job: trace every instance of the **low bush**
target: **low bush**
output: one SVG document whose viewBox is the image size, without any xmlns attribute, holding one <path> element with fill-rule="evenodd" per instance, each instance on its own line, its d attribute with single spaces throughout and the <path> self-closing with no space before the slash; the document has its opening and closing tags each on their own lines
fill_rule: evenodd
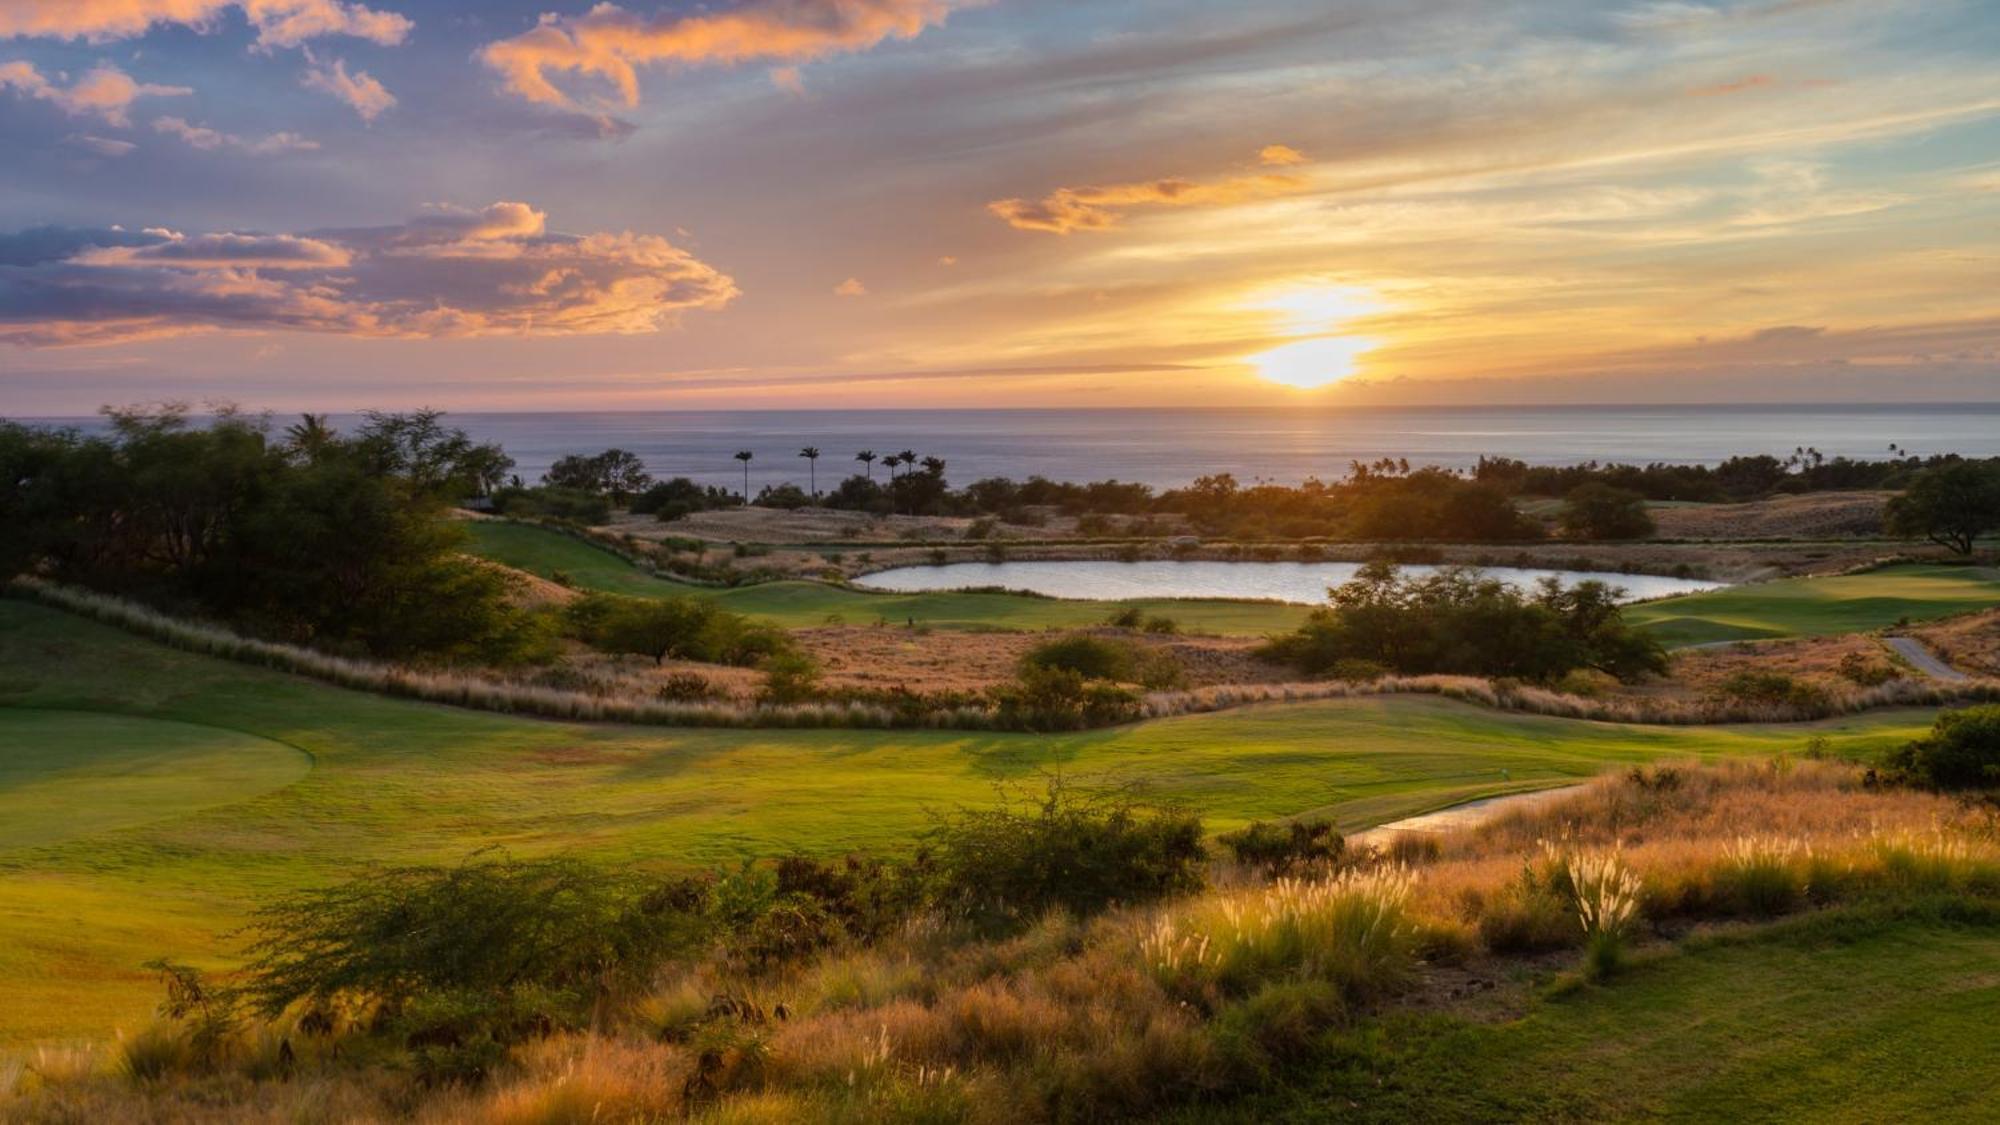
<svg viewBox="0 0 2000 1125">
<path fill-rule="evenodd" d="M 374 1010 L 419 1057 L 422 1067 L 441 1080 L 474 1076 L 503 1054 L 506 1043 L 553 1028 L 583 1026 L 596 1002 L 644 983 L 666 959 L 691 949 L 707 932 L 704 918 L 674 908 L 673 900 L 643 880 L 569 859 L 518 860 L 477 857 L 455 867 L 410 867 L 378 871 L 334 886 L 293 894 L 257 912 L 245 996 L 268 1017 L 296 1006 Z"/>
<path fill-rule="evenodd" d="M 1136 692 L 1105 680 L 1089 680 L 1074 670 L 1028 666 L 1020 670 L 1014 683 L 991 688 L 988 693 L 997 722 L 1004 727 L 1043 731 L 1083 729 L 1134 720 L 1141 715 L 1142 701 Z"/>
<path fill-rule="evenodd" d="M 1888 765 L 1901 776 L 1916 785 L 1942 790 L 1991 788 L 2000 784 L 2000 705 L 1985 705 L 1944 712 L 1937 718 L 1928 737 L 1910 743 L 1891 755 Z"/>
<path fill-rule="evenodd" d="M 993 809 L 963 810 L 941 819 L 926 837 L 927 852 L 935 866 L 938 904 L 986 932 L 1019 929 L 1055 909 L 1086 917 L 1117 903 L 1139 903 L 1200 888 L 1205 883 L 1201 822 L 1185 809 L 1146 807 L 1126 797 L 1082 794 L 1057 777 L 1033 800 L 1008 799 Z"/>
<path fill-rule="evenodd" d="M 781 630 L 719 608 L 711 601 L 699 597 L 643 598 L 595 593 L 570 603 L 564 614 L 571 633 L 599 651 L 644 655 L 661 664 L 668 658 L 750 667 L 793 651 L 789 636 Z"/>
<path fill-rule="evenodd" d="M 822 670 L 818 662 L 808 655 L 794 651 L 779 651 L 765 658 L 761 666 L 765 678 L 758 697 L 764 702 L 781 705 L 803 703 L 819 696 Z"/>
<path fill-rule="evenodd" d="M 1171 654 L 1124 640 L 1083 634 L 1075 634 L 1044 642 L 1033 648 L 1020 659 L 1023 672 L 1034 670 L 1073 672 L 1084 679 L 1139 684 L 1155 691 L 1178 686 L 1184 679 L 1184 671 Z"/>
<path fill-rule="evenodd" d="M 1745 670 L 1732 674 L 1717 687 L 1716 694 L 1730 702 L 1789 707 L 1804 710 L 1821 710 L 1830 704 L 1830 694 L 1820 685 L 1781 672 Z"/>
<path fill-rule="evenodd" d="M 1218 840 L 1236 862 L 1272 875 L 1289 874 L 1306 867 L 1331 865 L 1341 858 L 1345 842 L 1330 820 L 1301 820 L 1286 822 L 1254 822 L 1242 829 L 1219 836 Z"/>
</svg>

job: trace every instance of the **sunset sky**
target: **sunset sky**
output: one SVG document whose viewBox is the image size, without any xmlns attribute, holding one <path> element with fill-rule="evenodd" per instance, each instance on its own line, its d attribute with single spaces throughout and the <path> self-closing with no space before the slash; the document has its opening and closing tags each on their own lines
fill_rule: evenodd
<svg viewBox="0 0 2000 1125">
<path fill-rule="evenodd" d="M 2000 400 L 2000 5 L 1990 0 L 1237 0 L 717 0 L 714 4 L 540 0 L 0 0 L 0 415 L 83 413 L 110 401 L 227 399 L 276 409 L 438 406 L 450 409 Z"/>
</svg>

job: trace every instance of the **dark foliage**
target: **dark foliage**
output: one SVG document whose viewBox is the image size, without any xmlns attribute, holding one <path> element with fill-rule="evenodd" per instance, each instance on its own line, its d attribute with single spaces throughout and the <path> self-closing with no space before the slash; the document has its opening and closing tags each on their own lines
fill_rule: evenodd
<svg viewBox="0 0 2000 1125">
<path fill-rule="evenodd" d="M 1927 737 L 1910 743 L 1891 754 L 1889 765 L 1912 784 L 1943 790 L 1988 789 L 2000 787 L 2000 705 L 1984 705 L 1941 713 Z"/>
<path fill-rule="evenodd" d="M 1361 661 L 1407 674 L 1458 673 L 1548 682 L 1578 668 L 1591 668 L 1627 681 L 1666 670 L 1666 656 L 1656 640 L 1629 627 L 1617 610 L 1614 590 L 1592 581 L 1563 587 L 1550 580 L 1529 594 L 1466 568 L 1449 568 L 1421 578 L 1403 578 L 1393 564 L 1371 562 L 1347 583 L 1331 591 L 1331 606 L 1316 609 L 1299 631 L 1272 638 L 1261 654 L 1316 674 L 1332 671 L 1347 661 Z"/>
<path fill-rule="evenodd" d="M 1204 884 L 1202 830 L 1198 816 L 1177 808 L 1148 808 L 1122 796 L 1084 795 L 1055 778 L 1041 795 L 1029 800 L 1011 800 L 996 809 L 962 810 L 941 820 L 925 839 L 935 866 L 938 905 L 958 913 L 983 931 L 1005 931 L 1022 927 L 1055 909 L 1086 917 L 1117 903 L 1137 903 L 1198 889 Z"/>
<path fill-rule="evenodd" d="M 1221 835 L 1219 841 L 1237 862 L 1272 875 L 1283 875 L 1305 868 L 1332 864 L 1340 860 L 1345 842 L 1330 820 L 1303 820 L 1285 822 L 1257 821 L 1235 832 Z"/>
<path fill-rule="evenodd" d="M 1644 538 L 1653 534 L 1656 526 L 1645 505 L 1645 498 L 1639 493 L 1596 482 L 1579 485 L 1566 496 L 1558 521 L 1570 537 L 1597 540 L 1624 540 Z"/>
<path fill-rule="evenodd" d="M 2000 464 L 1989 462 L 1962 462 L 1926 470 L 1914 479 L 1905 493 L 1891 500 L 1886 513 L 1887 531 L 1906 538 L 1925 538 L 1961 554 L 1970 554 L 1975 540 L 2000 528 Z"/>
</svg>

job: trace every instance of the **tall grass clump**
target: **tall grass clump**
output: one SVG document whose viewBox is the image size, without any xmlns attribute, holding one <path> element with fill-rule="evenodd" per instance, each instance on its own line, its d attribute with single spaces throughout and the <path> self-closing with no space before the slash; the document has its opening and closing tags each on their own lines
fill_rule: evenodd
<svg viewBox="0 0 2000 1125">
<path fill-rule="evenodd" d="M 1616 849 L 1608 852 L 1567 854 L 1561 859 L 1567 870 L 1568 882 L 1584 937 L 1586 972 L 1595 979 L 1609 976 L 1622 966 L 1627 943 L 1638 920 L 1642 884 Z"/>
<path fill-rule="evenodd" d="M 1812 849 L 1805 841 L 1790 838 L 1742 836 L 1725 845 L 1722 863 L 1714 878 L 1720 907 L 1754 917 L 1771 917 L 1794 910 L 1804 903 L 1809 887 L 1808 868 L 1812 861 Z"/>
<path fill-rule="evenodd" d="M 1406 869 L 1391 867 L 1371 870 L 1352 870 L 1319 880 L 1282 878 L 1265 887 L 1211 898 L 1164 916 L 1142 942 L 1142 957 L 1163 987 L 1181 999 L 1213 1006 L 1221 1001 L 1248 996 L 1263 985 L 1286 980 L 1317 980 L 1334 984 L 1351 1000 L 1384 995 L 1405 981 L 1414 967 L 1420 939 L 1419 929 L 1408 908 L 1414 879 Z"/>
</svg>

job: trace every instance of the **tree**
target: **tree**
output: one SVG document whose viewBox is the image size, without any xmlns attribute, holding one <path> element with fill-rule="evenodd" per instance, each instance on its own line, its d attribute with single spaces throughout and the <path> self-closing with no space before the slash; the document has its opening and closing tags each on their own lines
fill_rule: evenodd
<svg viewBox="0 0 2000 1125">
<path fill-rule="evenodd" d="M 557 460 L 543 476 L 543 485 L 610 497 L 615 504 L 623 507 L 635 496 L 645 491 L 654 482 L 638 455 L 614 447 L 594 456 L 568 455 Z"/>
<path fill-rule="evenodd" d="M 300 421 L 286 427 L 285 434 L 287 445 L 304 461 L 313 461 L 323 454 L 337 436 L 335 430 L 329 425 L 327 414 L 302 413 Z"/>
<path fill-rule="evenodd" d="M 877 454 L 871 450 L 859 451 L 855 456 L 855 460 L 864 464 L 865 479 L 872 481 L 872 465 L 877 459 Z"/>
<path fill-rule="evenodd" d="M 1558 519 L 1566 534 L 1573 537 L 1597 540 L 1623 540 L 1645 538 L 1655 531 L 1655 523 L 1646 510 L 1645 499 L 1639 493 L 1596 482 L 1579 485 L 1567 495 Z"/>
<path fill-rule="evenodd" d="M 754 457 L 754 452 L 749 450 L 739 450 L 732 457 L 742 463 L 744 481 L 743 494 L 743 505 L 748 508 L 750 501 L 749 478 L 749 466 Z"/>
<path fill-rule="evenodd" d="M 1889 501 L 1885 523 L 1890 533 L 1906 538 L 1924 537 L 1961 555 L 1971 554 L 1975 540 L 1981 535 L 2000 527 L 2000 468 L 1989 462 L 1965 461 L 1927 469 L 1916 477 L 1903 494 Z"/>
<path fill-rule="evenodd" d="M 816 461 L 822 455 L 818 447 L 809 446 L 801 449 L 798 456 L 809 461 L 809 493 L 816 502 L 818 496 L 816 485 Z"/>
</svg>

